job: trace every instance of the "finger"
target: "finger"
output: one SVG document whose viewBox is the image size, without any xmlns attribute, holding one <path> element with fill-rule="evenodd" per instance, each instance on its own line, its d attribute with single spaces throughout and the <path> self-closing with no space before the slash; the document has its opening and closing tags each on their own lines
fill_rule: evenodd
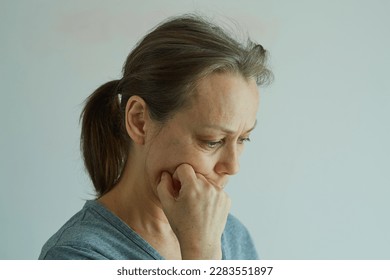
<svg viewBox="0 0 390 280">
<path fill-rule="evenodd" d="M 157 186 L 156 191 L 157 189 L 157 194 L 163 206 L 165 205 L 169 205 L 174 199 L 174 197 L 172 185 L 172 180 L 171 175 L 167 172 L 163 172 L 161 176 L 160 182 Z"/>
<path fill-rule="evenodd" d="M 173 175 L 173 179 L 178 180 L 181 184 L 182 185 L 186 185 L 191 184 L 195 181 L 197 177 L 195 172 L 192 166 L 188 164 L 184 163 L 186 164 L 182 164 L 177 167 Z"/>
<path fill-rule="evenodd" d="M 188 164 L 181 164 L 181 165 L 177 167 L 173 175 L 174 184 L 178 187 L 179 191 L 178 192 L 178 198 L 182 197 L 187 195 L 188 191 L 192 190 L 197 187 L 197 177 L 195 172 L 192 166 Z"/>
</svg>

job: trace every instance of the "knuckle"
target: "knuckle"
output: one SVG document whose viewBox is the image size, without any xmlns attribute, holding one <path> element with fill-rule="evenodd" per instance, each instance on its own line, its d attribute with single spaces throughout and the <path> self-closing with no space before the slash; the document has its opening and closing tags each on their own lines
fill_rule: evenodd
<svg viewBox="0 0 390 280">
<path fill-rule="evenodd" d="M 185 172 L 191 172 L 193 170 L 192 166 L 187 163 L 183 163 L 181 164 L 177 167 L 177 171 L 178 170 Z"/>
</svg>

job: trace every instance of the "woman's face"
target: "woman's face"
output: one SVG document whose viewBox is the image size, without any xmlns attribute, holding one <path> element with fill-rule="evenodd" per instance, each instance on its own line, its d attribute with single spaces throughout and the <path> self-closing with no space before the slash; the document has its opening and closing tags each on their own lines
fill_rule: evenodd
<svg viewBox="0 0 390 280">
<path fill-rule="evenodd" d="M 256 115 L 259 103 L 259 95 L 257 86 L 254 79 L 247 80 L 236 74 L 226 73 L 217 73 L 209 76 L 200 81 L 190 107 L 179 111 L 161 128 L 156 126 L 156 135 L 147 143 L 146 168 L 147 176 L 151 181 L 154 191 L 164 170 L 172 175 L 178 166 L 184 163 L 191 165 L 196 172 L 201 174 L 214 185 L 223 187 L 227 182 L 229 176 L 236 174 L 239 170 L 239 158 L 243 150 L 245 142 L 249 140 L 249 135 L 256 123 Z"/>
</svg>

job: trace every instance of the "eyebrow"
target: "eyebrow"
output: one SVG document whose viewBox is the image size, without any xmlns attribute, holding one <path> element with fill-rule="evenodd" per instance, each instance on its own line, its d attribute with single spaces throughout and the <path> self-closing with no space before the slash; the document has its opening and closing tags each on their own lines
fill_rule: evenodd
<svg viewBox="0 0 390 280">
<path fill-rule="evenodd" d="M 228 128 L 221 125 L 207 125 L 206 128 L 214 129 L 216 130 L 220 130 L 225 133 L 228 134 L 235 134 L 236 132 Z M 249 133 L 254 130 L 257 124 L 257 120 L 256 119 L 254 126 L 246 131 L 245 130 L 244 134 Z"/>
</svg>

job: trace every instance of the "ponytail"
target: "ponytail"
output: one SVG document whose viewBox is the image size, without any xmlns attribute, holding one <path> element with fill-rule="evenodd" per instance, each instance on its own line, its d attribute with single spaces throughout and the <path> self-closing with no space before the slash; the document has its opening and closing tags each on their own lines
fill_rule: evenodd
<svg viewBox="0 0 390 280">
<path fill-rule="evenodd" d="M 82 120 L 81 137 L 80 144 L 85 166 L 88 172 L 99 197 L 108 192 L 117 182 L 122 172 L 125 162 L 127 158 L 129 141 L 124 131 L 124 121 L 122 117 L 119 96 L 118 98 L 117 91 L 119 80 L 113 80 L 101 86 L 91 95 L 87 99 L 80 118 Z"/>
</svg>

